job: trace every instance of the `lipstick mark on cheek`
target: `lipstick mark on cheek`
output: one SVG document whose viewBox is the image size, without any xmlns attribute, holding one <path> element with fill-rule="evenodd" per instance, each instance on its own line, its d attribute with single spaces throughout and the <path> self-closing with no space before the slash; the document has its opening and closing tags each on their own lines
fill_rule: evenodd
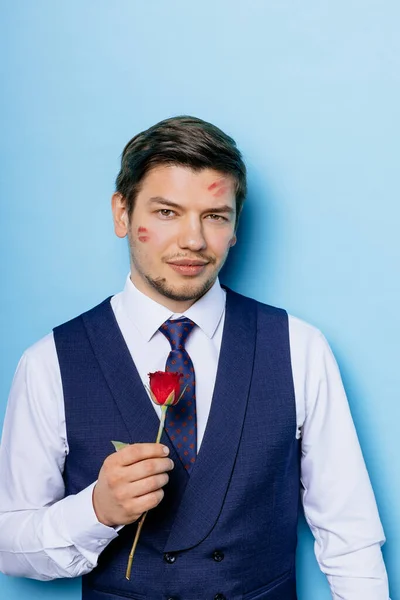
<svg viewBox="0 0 400 600">
<path fill-rule="evenodd" d="M 150 236 L 148 235 L 142 235 L 144 234 L 148 234 L 148 230 L 145 228 L 141 226 L 139 227 L 138 228 L 138 237 L 139 241 L 143 242 L 147 242 L 150 238 Z"/>
</svg>

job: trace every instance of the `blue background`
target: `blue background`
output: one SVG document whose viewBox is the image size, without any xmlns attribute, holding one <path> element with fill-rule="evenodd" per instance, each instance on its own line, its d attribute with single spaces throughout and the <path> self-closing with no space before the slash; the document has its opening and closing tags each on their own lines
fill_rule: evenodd
<svg viewBox="0 0 400 600">
<path fill-rule="evenodd" d="M 228 1 L 96 0 L 90 1 L 2 0 L 0 17 L 1 95 L 1 280 L 3 285 L 0 299 L 1 411 L 3 417 L 13 372 L 24 349 L 59 324 L 121 289 L 128 269 L 127 246 L 113 235 L 109 202 L 123 146 L 135 133 L 168 116 L 187 112 L 215 123 L 236 139 L 248 164 L 250 189 L 236 247 L 221 279 L 238 291 L 285 308 L 323 330 L 338 359 L 388 540 L 384 549 L 393 600 L 400 600 L 399 542 L 400 538 L 400 471 L 397 463 L 400 373 L 399 362 L 400 249 L 399 242 L 400 37 L 398 31 L 400 4 L 395 0 Z M 0 576 L 1 597 L 21 600 L 48 599 L 71 600 L 80 598 L 80 581 L 34 582 Z M 299 561 L 299 600 L 324 600 L 330 598 L 328 587 L 314 560 L 312 538 L 304 524 L 300 524 Z"/>
</svg>

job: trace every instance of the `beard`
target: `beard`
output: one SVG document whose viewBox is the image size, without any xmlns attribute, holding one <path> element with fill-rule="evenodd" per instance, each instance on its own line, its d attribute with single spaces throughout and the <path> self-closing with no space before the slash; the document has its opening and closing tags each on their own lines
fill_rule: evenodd
<svg viewBox="0 0 400 600">
<path fill-rule="evenodd" d="M 185 282 L 180 285 L 173 285 L 164 277 L 152 277 L 150 273 L 146 272 L 136 254 L 135 247 L 131 240 L 128 239 L 131 259 L 131 263 L 140 277 L 148 283 L 153 289 L 166 298 L 175 301 L 196 301 L 206 294 L 215 282 L 219 272 L 226 260 L 228 253 L 217 267 L 217 259 L 213 256 L 209 256 L 198 252 L 195 258 L 208 261 L 207 262 L 214 267 L 213 271 L 207 279 L 199 282 L 194 280 Z M 162 259 L 165 263 L 173 258 L 179 258 L 187 256 L 183 253 Z"/>
<path fill-rule="evenodd" d="M 217 277 L 217 272 L 211 277 L 205 281 L 197 284 L 193 282 L 192 284 L 187 284 L 177 289 L 170 285 L 165 278 L 160 277 L 155 279 L 148 275 L 144 274 L 144 276 L 149 284 L 160 294 L 169 299 L 176 301 L 188 301 L 200 299 L 213 285 Z"/>
</svg>

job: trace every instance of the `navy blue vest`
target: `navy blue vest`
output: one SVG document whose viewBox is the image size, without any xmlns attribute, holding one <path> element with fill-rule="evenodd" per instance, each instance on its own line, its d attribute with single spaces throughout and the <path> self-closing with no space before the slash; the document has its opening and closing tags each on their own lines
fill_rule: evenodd
<svg viewBox="0 0 400 600">
<path fill-rule="evenodd" d="M 162 503 L 148 514 L 134 558 L 131 580 L 125 580 L 125 569 L 135 530 L 135 524 L 123 528 L 100 556 L 98 566 L 83 578 L 83 600 L 296 600 L 295 567 L 296 534 L 299 498 L 299 444 L 295 437 L 296 418 L 287 315 L 284 311 L 260 303 L 227 290 L 226 315 L 214 394 L 209 418 L 197 460 L 190 476 L 184 470 L 166 433 L 161 440 L 170 447 L 175 464 Z M 153 441 L 158 428 L 158 419 L 146 393 L 107 299 L 98 306 L 54 330 L 64 392 L 69 453 L 66 460 L 64 475 L 67 494 L 75 494 L 94 481 L 106 456 L 114 451 L 110 439 L 131 443 Z"/>
</svg>

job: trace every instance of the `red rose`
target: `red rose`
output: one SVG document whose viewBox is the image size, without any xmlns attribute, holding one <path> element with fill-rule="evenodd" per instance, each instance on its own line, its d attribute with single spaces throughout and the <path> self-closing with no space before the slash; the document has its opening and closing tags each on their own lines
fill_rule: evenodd
<svg viewBox="0 0 400 600">
<path fill-rule="evenodd" d="M 158 371 L 154 373 L 149 373 L 151 397 L 154 402 L 159 405 L 169 406 L 177 404 L 180 398 L 180 392 L 182 373 Z"/>
<path fill-rule="evenodd" d="M 186 386 L 180 395 L 181 379 L 184 374 L 177 372 L 168 372 L 158 371 L 154 373 L 149 373 L 150 388 L 146 388 L 155 404 L 161 405 L 161 414 L 159 427 L 156 442 L 159 443 L 162 435 L 167 411 L 169 406 L 177 404 L 186 388 Z M 133 559 L 140 534 L 147 512 L 144 512 L 139 521 L 131 551 L 129 555 L 126 573 L 126 579 L 130 580 Z M 123 448 L 126 444 L 114 441 L 113 444 L 116 450 Z"/>
</svg>

